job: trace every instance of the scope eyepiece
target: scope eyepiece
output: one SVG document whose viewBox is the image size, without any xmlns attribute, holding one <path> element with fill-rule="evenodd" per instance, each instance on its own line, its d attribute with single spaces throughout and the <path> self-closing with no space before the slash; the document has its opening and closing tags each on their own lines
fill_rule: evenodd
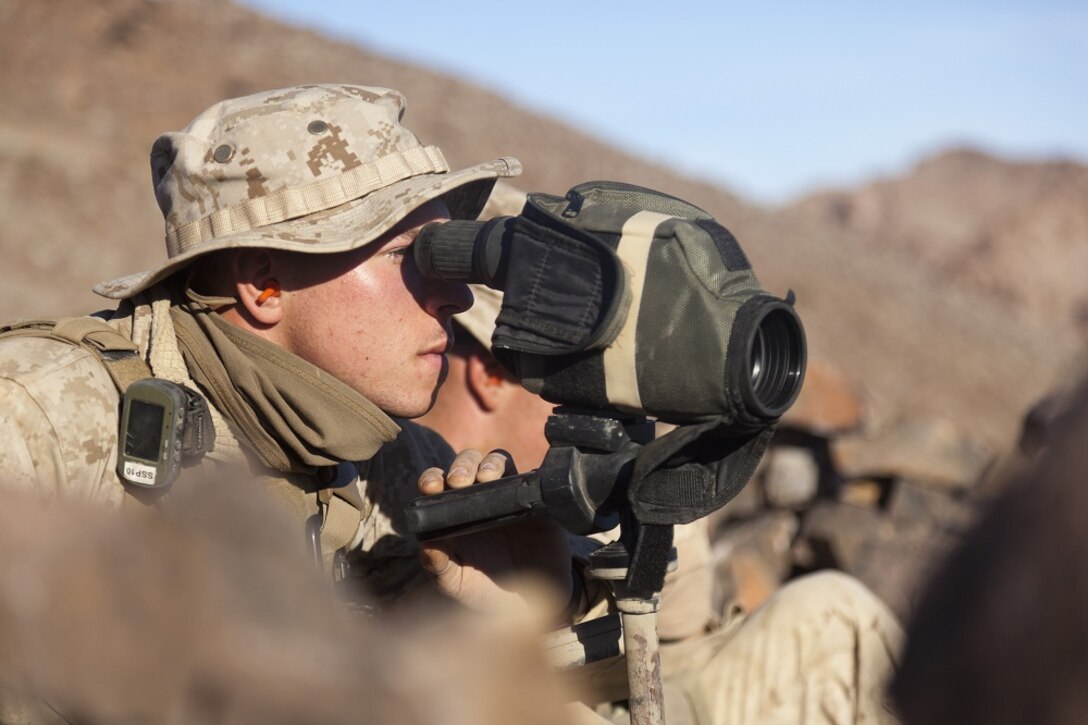
<svg viewBox="0 0 1088 725">
<path fill-rule="evenodd" d="M 505 272 L 503 254 L 507 224 L 513 217 L 500 217 L 484 222 L 459 220 L 446 222 L 432 222 L 422 227 L 414 243 L 414 256 L 417 266 L 425 276 L 452 281 L 482 284 L 501 289 Z"/>
</svg>

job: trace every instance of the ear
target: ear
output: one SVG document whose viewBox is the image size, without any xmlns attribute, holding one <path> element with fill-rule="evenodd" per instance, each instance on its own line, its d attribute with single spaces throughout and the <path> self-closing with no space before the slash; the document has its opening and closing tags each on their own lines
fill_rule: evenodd
<svg viewBox="0 0 1088 725">
<path fill-rule="evenodd" d="M 284 306 L 277 278 L 276 257 L 264 249 L 241 249 L 232 257 L 232 270 L 235 282 L 235 290 L 240 306 L 251 320 L 259 326 L 272 327 L 279 323 L 284 317 Z"/>
<path fill-rule="evenodd" d="M 489 355 L 480 351 L 473 351 L 466 360 L 466 380 L 468 388 L 482 409 L 490 413 L 496 411 L 502 404 L 511 383 L 503 368 Z"/>
</svg>

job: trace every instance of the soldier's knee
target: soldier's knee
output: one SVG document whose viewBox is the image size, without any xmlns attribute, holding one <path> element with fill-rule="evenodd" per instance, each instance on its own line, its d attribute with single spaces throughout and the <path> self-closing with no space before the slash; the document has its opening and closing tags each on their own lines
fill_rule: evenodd
<svg viewBox="0 0 1088 725">
<path fill-rule="evenodd" d="M 833 616 L 838 619 L 846 619 L 860 626 L 875 626 L 887 630 L 895 636 L 901 629 L 901 625 L 885 604 L 861 582 L 855 578 L 838 571 L 822 571 L 798 578 L 785 586 L 767 605 L 777 610 L 777 615 L 795 616 L 809 620 Z"/>
</svg>

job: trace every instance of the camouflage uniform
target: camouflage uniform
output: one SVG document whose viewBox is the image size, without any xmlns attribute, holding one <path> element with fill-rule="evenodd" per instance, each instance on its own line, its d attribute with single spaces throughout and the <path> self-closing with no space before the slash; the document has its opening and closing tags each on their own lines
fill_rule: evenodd
<svg viewBox="0 0 1088 725">
<path fill-rule="evenodd" d="M 753 614 L 737 616 L 705 635 L 662 645 L 661 654 L 666 720 L 671 725 L 720 725 L 824 723 L 898 723 L 886 691 L 903 646 L 903 630 L 891 611 L 859 582 L 839 572 L 821 572 L 789 582 Z M 591 665 L 574 677 L 598 701 L 619 701 L 627 697 L 625 661 L 617 659 Z M 627 723 L 627 712 L 621 709 L 613 718 L 614 723 Z"/>
<path fill-rule="evenodd" d="M 123 487 L 115 474 L 119 396 L 115 385 L 93 353 L 82 348 L 47 339 L 24 338 L 0 343 L 0 397 L 3 401 L 3 411 L 0 415 L 0 468 L 4 483 L 32 491 L 47 499 L 72 499 L 92 501 L 118 506 L 124 497 Z"/>
</svg>

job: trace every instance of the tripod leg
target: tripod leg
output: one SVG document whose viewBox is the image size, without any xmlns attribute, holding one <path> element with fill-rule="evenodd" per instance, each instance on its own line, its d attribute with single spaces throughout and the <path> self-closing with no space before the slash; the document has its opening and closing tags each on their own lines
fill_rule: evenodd
<svg viewBox="0 0 1088 725">
<path fill-rule="evenodd" d="M 630 696 L 629 703 L 631 725 L 664 725 L 664 705 L 659 646 L 657 631 L 657 602 L 638 599 L 619 599 L 617 603 L 622 619 Z"/>
</svg>

